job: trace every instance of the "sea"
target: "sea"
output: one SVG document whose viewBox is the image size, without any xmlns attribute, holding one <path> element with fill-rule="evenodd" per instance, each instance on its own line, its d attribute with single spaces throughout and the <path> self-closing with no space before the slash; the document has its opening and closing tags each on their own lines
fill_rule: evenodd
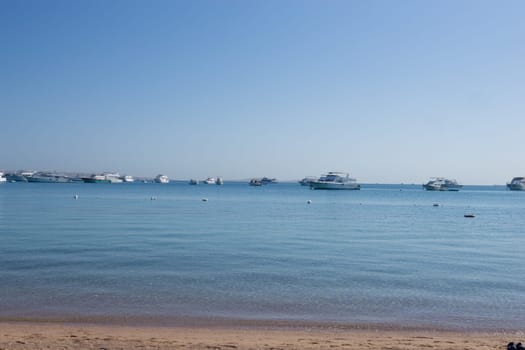
<svg viewBox="0 0 525 350">
<path fill-rule="evenodd" d="M 430 192 L 417 185 L 364 184 L 360 191 L 334 191 L 312 190 L 297 183 L 278 183 L 254 188 L 245 182 L 225 182 L 223 186 L 207 185 L 190 186 L 187 182 L 176 181 L 168 184 L 143 183 L 87 184 L 6 183 L 0 185 L 0 320 L 115 320 L 120 323 L 139 322 L 155 325 L 191 319 L 258 321 L 366 326 L 375 325 L 461 330 L 516 330 L 525 328 L 525 192 L 506 191 L 505 186 L 465 186 L 460 192 Z"/>
</svg>

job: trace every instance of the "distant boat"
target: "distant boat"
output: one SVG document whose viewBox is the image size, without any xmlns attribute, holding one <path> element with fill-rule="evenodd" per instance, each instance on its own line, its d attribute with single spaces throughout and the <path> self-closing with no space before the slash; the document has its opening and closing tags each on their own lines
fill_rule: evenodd
<svg viewBox="0 0 525 350">
<path fill-rule="evenodd" d="M 28 182 L 28 177 L 33 176 L 35 172 L 31 171 L 18 171 L 20 172 L 6 174 L 6 179 L 10 182 Z"/>
<path fill-rule="evenodd" d="M 86 183 L 122 183 L 123 181 L 120 175 L 115 173 L 106 173 L 102 174 L 98 174 L 98 175 L 94 174 L 88 177 L 82 177 L 82 181 Z"/>
<path fill-rule="evenodd" d="M 308 176 L 299 181 L 299 185 L 300 184 L 303 186 L 310 186 L 310 183 L 317 180 L 319 178 L 312 176 Z"/>
<path fill-rule="evenodd" d="M 209 177 L 205 180 L 203 180 L 203 183 L 206 184 L 216 184 L 216 179 L 212 177 Z"/>
<path fill-rule="evenodd" d="M 262 186 L 263 184 L 261 180 L 262 179 L 254 178 L 250 180 L 249 185 L 252 186 Z"/>
<path fill-rule="evenodd" d="M 525 189 L 525 177 L 514 177 L 511 181 L 511 182 L 506 185 L 509 190 L 516 191 L 524 191 Z"/>
<path fill-rule="evenodd" d="M 261 180 L 262 184 L 264 185 L 268 184 L 272 184 L 277 183 L 277 180 L 274 178 L 263 177 Z"/>
<path fill-rule="evenodd" d="M 2 183 L 7 182 L 7 178 L 5 176 L 4 178 L 4 173 L 2 172 L 0 172 L 0 183 Z"/>
<path fill-rule="evenodd" d="M 88 183 L 110 183 L 110 180 L 106 179 L 107 178 L 103 175 L 96 175 L 94 174 L 88 177 L 83 177 L 81 178 L 83 182 Z"/>
<path fill-rule="evenodd" d="M 132 176 L 128 175 L 125 175 L 120 177 L 123 182 L 128 182 L 126 183 L 134 182 L 135 180 Z"/>
<path fill-rule="evenodd" d="M 157 183 L 161 183 L 166 184 L 164 183 L 169 183 L 170 180 L 169 179 L 166 175 L 159 174 L 154 180 Z"/>
<path fill-rule="evenodd" d="M 47 173 L 37 173 L 33 175 L 26 178 L 28 182 L 51 183 L 65 183 L 72 182 L 71 178 L 64 176 L 55 174 Z"/>
<path fill-rule="evenodd" d="M 218 177 L 216 181 L 216 185 L 223 185 L 224 183 L 222 178 L 220 177 Z"/>
<path fill-rule="evenodd" d="M 190 179 L 189 184 L 192 185 L 197 185 L 199 184 L 199 180 L 194 179 Z"/>
<path fill-rule="evenodd" d="M 435 177 L 437 178 L 432 178 L 425 184 L 423 184 L 423 188 L 430 191 L 458 191 L 463 187 L 455 180 L 453 180 L 440 177 Z"/>
<path fill-rule="evenodd" d="M 329 172 L 318 179 L 310 182 L 310 187 L 317 190 L 321 189 L 326 190 L 360 190 L 360 185 L 356 181 L 356 179 L 350 177 L 348 173 L 336 172 Z"/>
</svg>

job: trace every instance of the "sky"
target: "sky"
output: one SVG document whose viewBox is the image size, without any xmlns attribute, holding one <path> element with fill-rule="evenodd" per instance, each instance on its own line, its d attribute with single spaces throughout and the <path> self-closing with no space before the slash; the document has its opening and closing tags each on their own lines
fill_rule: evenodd
<svg viewBox="0 0 525 350">
<path fill-rule="evenodd" d="M 24 169 L 75 172 L 116 171 L 137 176 L 167 175 L 173 179 L 205 178 L 212 175 L 234 180 L 266 176 L 286 181 L 333 171 L 345 171 L 365 183 L 423 183 L 433 176 L 446 176 L 465 184 L 503 184 L 515 176 L 525 176 L 525 20 L 525 1 L 376 0 L 314 1 L 235 0 L 147 1 L 119 0 L 34 1 L 26 0 L 0 0 L 0 170 Z"/>
</svg>

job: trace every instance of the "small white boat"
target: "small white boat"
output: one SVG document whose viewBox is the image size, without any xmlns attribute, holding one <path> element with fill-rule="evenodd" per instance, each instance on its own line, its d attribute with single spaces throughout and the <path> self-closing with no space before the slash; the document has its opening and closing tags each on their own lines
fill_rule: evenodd
<svg viewBox="0 0 525 350">
<path fill-rule="evenodd" d="M 199 184 L 199 180 L 195 179 L 190 179 L 189 184 L 192 185 L 197 185 Z"/>
<path fill-rule="evenodd" d="M 356 179 L 350 177 L 348 173 L 336 172 L 329 172 L 318 179 L 310 182 L 310 188 L 318 190 L 318 189 L 331 190 L 360 190 L 360 185 L 356 181 Z"/>
<path fill-rule="evenodd" d="M 516 191 L 524 191 L 525 189 L 525 177 L 514 177 L 511 181 L 510 183 L 507 183 L 507 187 L 509 190 Z"/>
<path fill-rule="evenodd" d="M 166 175 L 159 174 L 154 180 L 157 183 L 161 183 L 166 184 L 164 183 L 169 183 L 170 180 L 169 179 Z"/>
<path fill-rule="evenodd" d="M 220 177 L 218 177 L 216 181 L 216 185 L 223 185 L 224 183 L 223 179 Z"/>
<path fill-rule="evenodd" d="M 5 176 L 4 178 L 4 173 L 2 172 L 0 172 L 0 183 L 2 183 L 7 182 L 7 178 Z"/>
<path fill-rule="evenodd" d="M 455 180 L 453 180 L 440 177 L 435 177 L 437 178 L 432 178 L 425 184 L 423 184 L 423 188 L 430 191 L 458 191 L 463 187 Z"/>
<path fill-rule="evenodd" d="M 208 177 L 207 179 L 202 182 L 205 184 L 216 184 L 216 179 L 212 177 Z"/>
<path fill-rule="evenodd" d="M 130 183 L 135 181 L 133 177 L 129 175 L 125 175 L 121 177 L 120 177 L 123 182 Z"/>
</svg>

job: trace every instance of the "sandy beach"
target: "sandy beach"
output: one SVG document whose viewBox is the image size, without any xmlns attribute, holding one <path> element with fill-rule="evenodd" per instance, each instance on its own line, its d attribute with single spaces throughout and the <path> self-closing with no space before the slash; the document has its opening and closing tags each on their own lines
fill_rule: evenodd
<svg viewBox="0 0 525 350">
<path fill-rule="evenodd" d="M 508 342 L 525 340 L 525 335 L 520 332 L 462 332 L 419 330 L 367 329 L 354 329 L 313 327 L 309 328 L 275 327 L 224 327 L 220 326 L 208 327 L 157 327 L 51 323 L 45 322 L 38 323 L 22 322 L 0 322 L 0 349 L 169 349 L 347 349 L 459 349 L 505 349 Z"/>
</svg>

